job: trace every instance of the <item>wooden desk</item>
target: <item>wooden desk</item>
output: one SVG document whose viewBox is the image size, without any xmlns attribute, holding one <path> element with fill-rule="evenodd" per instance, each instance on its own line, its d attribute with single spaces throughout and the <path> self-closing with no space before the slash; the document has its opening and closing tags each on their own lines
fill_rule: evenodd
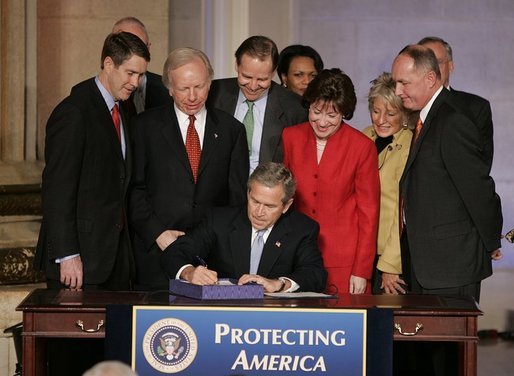
<svg viewBox="0 0 514 376">
<path fill-rule="evenodd" d="M 281 299 L 267 298 L 263 300 L 225 301 L 201 301 L 178 297 L 170 304 L 167 293 L 123 292 L 54 291 L 43 289 L 34 290 L 16 309 L 23 312 L 23 375 L 45 375 L 44 368 L 45 358 L 44 343 L 46 338 L 105 338 L 105 326 L 106 306 L 113 304 L 136 305 L 179 305 L 240 306 L 314 308 L 392 308 L 394 312 L 394 341 L 446 341 L 459 342 L 461 375 L 477 376 L 477 317 L 482 314 L 473 299 L 460 297 L 419 296 L 413 295 L 398 296 L 382 295 L 344 295 L 336 299 Z M 82 323 L 81 329 L 78 322 Z"/>
</svg>

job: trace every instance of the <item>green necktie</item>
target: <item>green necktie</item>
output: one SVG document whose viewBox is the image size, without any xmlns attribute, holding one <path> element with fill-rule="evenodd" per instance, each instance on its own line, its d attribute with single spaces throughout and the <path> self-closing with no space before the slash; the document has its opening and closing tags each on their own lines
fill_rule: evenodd
<svg viewBox="0 0 514 376">
<path fill-rule="evenodd" d="M 251 153 L 252 139 L 253 135 L 254 123 L 253 109 L 254 103 L 255 102 L 247 100 L 244 102 L 246 102 L 248 106 L 248 110 L 243 119 L 243 125 L 245 126 L 247 138 L 249 152 Z"/>
</svg>

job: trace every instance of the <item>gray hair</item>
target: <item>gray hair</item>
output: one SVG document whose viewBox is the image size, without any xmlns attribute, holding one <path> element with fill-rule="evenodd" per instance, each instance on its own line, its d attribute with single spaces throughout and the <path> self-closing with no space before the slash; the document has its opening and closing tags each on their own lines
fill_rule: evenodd
<svg viewBox="0 0 514 376">
<path fill-rule="evenodd" d="M 196 59 L 200 59 L 204 64 L 208 72 L 209 80 L 210 82 L 213 78 L 214 74 L 213 69 L 209 60 L 206 54 L 199 50 L 193 48 L 187 47 L 179 48 L 172 51 L 168 56 L 164 64 L 162 79 L 164 85 L 168 88 L 170 87 L 170 83 L 169 76 L 170 72 L 181 67 L 182 66 L 191 62 Z"/>
<path fill-rule="evenodd" d="M 256 182 L 269 188 L 273 188 L 280 184 L 283 186 L 284 192 L 284 196 L 281 201 L 285 204 L 294 196 L 296 189 L 296 182 L 290 170 L 281 163 L 271 162 L 266 162 L 258 165 L 257 167 L 250 176 L 247 184 L 248 192 L 250 192 L 252 183 Z"/>
<path fill-rule="evenodd" d="M 428 36 L 423 38 L 417 43 L 420 45 L 425 45 L 429 43 L 441 43 L 445 49 L 446 51 L 446 57 L 448 61 L 453 61 L 453 54 L 452 49 L 448 42 L 439 37 L 433 36 Z"/>
</svg>

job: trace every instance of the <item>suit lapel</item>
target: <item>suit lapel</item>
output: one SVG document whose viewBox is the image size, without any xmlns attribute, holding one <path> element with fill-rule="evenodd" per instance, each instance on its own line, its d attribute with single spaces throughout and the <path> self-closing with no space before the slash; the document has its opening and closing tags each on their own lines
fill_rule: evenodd
<svg viewBox="0 0 514 376">
<path fill-rule="evenodd" d="M 167 110 L 164 115 L 162 121 L 162 125 L 161 132 L 164 138 L 170 145 L 171 149 L 185 169 L 190 173 L 191 179 L 193 178 L 192 171 L 190 166 L 189 161 L 180 129 L 177 117 L 173 108 L 173 104 L 169 105 L 171 106 L 167 106 Z"/>
<path fill-rule="evenodd" d="M 109 140 L 109 143 L 113 152 L 113 157 L 117 158 L 122 162 L 124 162 L 121 147 L 112 118 L 111 113 L 104 99 L 93 78 L 90 81 L 90 89 L 92 93 L 91 100 L 91 105 L 94 110 L 92 112 L 97 119 L 98 124 L 102 124 L 100 131 L 105 139 Z M 125 121 L 123 117 L 121 121 Z M 120 107 L 120 114 L 122 113 Z"/>
<path fill-rule="evenodd" d="M 220 129 L 218 125 L 218 120 L 213 111 L 208 109 L 207 112 L 205 128 L 203 144 L 198 174 L 200 176 L 202 172 L 211 158 L 214 154 L 217 147 L 218 147 L 221 134 L 219 133 Z"/>
<path fill-rule="evenodd" d="M 233 227 L 229 235 L 230 248 L 232 255 L 233 264 L 235 267 L 235 275 L 239 276 L 245 274 L 249 273 L 250 263 L 251 242 L 252 230 L 251 225 L 247 216 L 246 210 L 242 209 L 240 215 L 235 218 L 233 223 Z"/>
<path fill-rule="evenodd" d="M 404 176 L 407 173 L 415 159 L 422 144 L 425 138 L 431 127 L 431 125 L 436 116 L 440 106 L 444 102 L 447 95 L 449 93 L 447 89 L 443 88 L 443 89 L 437 97 L 432 105 L 426 118 L 420 133 L 417 140 L 412 139 L 411 149 L 409 155 L 404 172 Z"/>
<path fill-rule="evenodd" d="M 281 119 L 284 113 L 279 100 L 277 90 L 274 90 L 276 83 L 272 83 L 268 93 L 268 97 L 264 116 L 262 137 L 261 140 L 267 140 L 268 144 L 261 145 L 261 148 L 259 158 L 260 161 L 272 160 L 276 149 L 278 148 L 281 138 L 282 130 L 288 124 L 282 124 Z"/>
<path fill-rule="evenodd" d="M 131 177 L 132 155 L 132 149 L 131 136 L 128 117 L 120 105 L 120 114 L 122 121 L 124 134 L 125 146 L 125 159 L 124 157 L 125 171 L 126 174 L 125 179 L 127 188 Z M 120 151 L 121 153 L 121 146 Z"/>
<path fill-rule="evenodd" d="M 283 248 L 287 246 L 286 235 L 290 232 L 289 219 L 287 215 L 283 215 L 275 224 L 265 244 L 259 265 L 258 274 L 262 276 L 266 276 L 270 274 L 272 268 L 281 254 Z"/>
</svg>

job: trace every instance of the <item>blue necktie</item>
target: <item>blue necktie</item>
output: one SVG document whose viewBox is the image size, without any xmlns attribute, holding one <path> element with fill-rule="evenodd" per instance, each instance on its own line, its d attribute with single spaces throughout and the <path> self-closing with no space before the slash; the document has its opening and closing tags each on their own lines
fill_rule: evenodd
<svg viewBox="0 0 514 376">
<path fill-rule="evenodd" d="M 250 270 L 250 274 L 257 274 L 257 272 L 264 246 L 264 241 L 263 236 L 267 230 L 265 229 L 261 230 L 258 230 L 255 238 L 252 244 L 251 251 Z"/>
</svg>

